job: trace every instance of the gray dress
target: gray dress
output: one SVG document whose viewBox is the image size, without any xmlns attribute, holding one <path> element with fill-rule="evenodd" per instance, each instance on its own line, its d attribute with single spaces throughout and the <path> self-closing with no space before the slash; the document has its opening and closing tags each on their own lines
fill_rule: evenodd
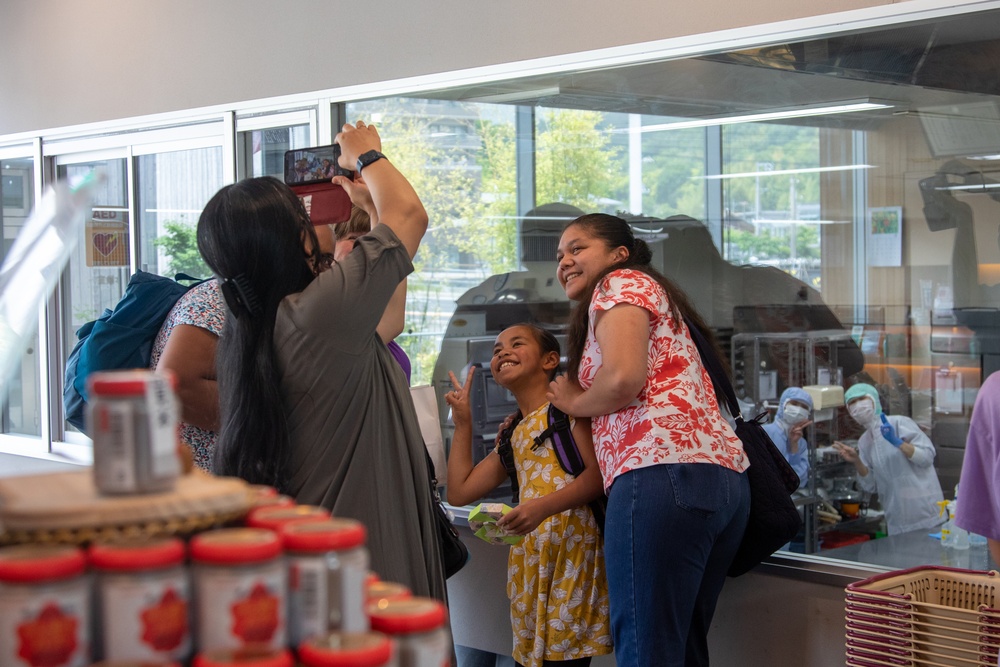
<svg viewBox="0 0 1000 667">
<path fill-rule="evenodd" d="M 436 536 L 425 451 L 415 411 L 403 371 L 375 331 L 393 291 L 413 267 L 405 248 L 389 227 L 380 225 L 359 240 L 350 255 L 317 277 L 303 292 L 287 296 L 278 307 L 274 338 L 291 441 L 285 490 L 300 503 L 325 506 L 336 516 L 358 519 L 367 527 L 372 570 L 384 580 L 408 585 L 415 594 L 445 599 L 445 583 L 439 545 Z"/>
</svg>

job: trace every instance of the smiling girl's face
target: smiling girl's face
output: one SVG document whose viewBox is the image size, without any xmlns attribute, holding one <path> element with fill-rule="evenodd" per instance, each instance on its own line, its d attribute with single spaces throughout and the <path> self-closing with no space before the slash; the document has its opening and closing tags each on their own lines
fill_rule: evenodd
<svg viewBox="0 0 1000 667">
<path fill-rule="evenodd" d="M 503 331 L 497 336 L 490 364 L 491 372 L 496 382 L 507 389 L 525 380 L 533 381 L 540 377 L 547 383 L 550 372 L 559 365 L 559 354 L 552 352 L 543 353 L 542 348 L 531 329 L 524 326 L 513 326 Z"/>
<path fill-rule="evenodd" d="M 557 251 L 557 277 L 568 298 L 575 301 L 583 300 L 587 297 L 586 290 L 596 277 L 609 267 L 622 262 L 628 257 L 628 250 L 623 246 L 612 248 L 603 240 L 593 235 L 583 226 L 574 224 L 566 228 L 561 236 Z"/>
</svg>

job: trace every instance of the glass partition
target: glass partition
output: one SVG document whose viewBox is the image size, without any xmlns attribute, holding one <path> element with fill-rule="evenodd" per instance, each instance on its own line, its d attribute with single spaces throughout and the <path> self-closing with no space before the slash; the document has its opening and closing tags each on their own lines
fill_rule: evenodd
<svg viewBox="0 0 1000 667">
<path fill-rule="evenodd" d="M 564 337 L 571 307 L 555 280 L 555 245 L 563 225 L 582 211 L 621 214 L 652 248 L 654 264 L 686 290 L 725 346 L 744 411 L 775 413 L 778 396 L 789 386 L 814 387 L 818 407 L 808 431 L 809 482 L 797 496 L 807 527 L 791 549 L 864 559 L 859 544 L 875 542 L 883 553 L 894 550 L 878 494 L 861 491 L 853 471 L 830 447 L 835 440 L 857 445 L 862 430 L 848 417 L 841 391 L 861 381 L 875 386 L 887 414 L 908 417 L 935 446 L 935 472 L 946 497 L 952 497 L 960 470 L 972 405 L 984 377 L 1000 368 L 1000 261 L 996 220 L 1000 194 L 1000 84 L 993 65 L 1000 43 L 1000 11 L 992 10 L 790 41 L 702 55 L 526 76 L 346 103 L 346 118 L 364 118 L 378 125 L 387 156 L 411 178 L 430 215 L 430 226 L 410 277 L 405 332 L 398 338 L 413 362 L 413 381 L 448 388 L 447 372 L 485 361 L 497 331 L 514 322 L 533 319 Z M 69 312 L 62 333 L 71 348 L 73 330 L 119 300 L 130 264 L 162 273 L 185 267 L 202 272 L 191 253 L 191 228 L 204 201 L 222 184 L 222 148 L 164 151 L 136 158 L 134 166 L 116 157 L 57 167 L 60 178 L 101 165 L 109 176 L 82 245 L 67 271 Z M 309 113 L 238 125 L 234 140 L 238 175 L 280 175 L 283 150 L 310 145 L 318 134 Z M 478 431 L 485 452 L 510 398 L 484 381 Z M 7 220 L 22 209 L 15 178 L 3 188 L 4 238 L 10 238 Z M 129 258 L 129 213 L 136 210 L 137 257 Z M 442 422 L 448 434 L 447 406 L 440 400 Z"/>
<path fill-rule="evenodd" d="M 798 498 L 808 527 L 792 549 L 820 553 L 887 535 L 880 495 L 860 491 L 851 467 L 830 449 L 834 440 L 856 445 L 862 431 L 847 415 L 841 392 L 859 381 L 875 385 L 886 413 L 908 417 L 934 443 L 936 472 L 946 497 L 953 496 L 973 402 L 984 377 L 1000 367 L 1000 258 L 995 225 L 1000 153 L 1000 110 L 986 52 L 1000 43 L 1000 13 L 988 12 L 951 19 L 705 56 L 519 79 L 348 105 L 348 117 L 371 118 L 383 131 L 386 152 L 415 182 L 431 213 L 431 230 L 420 253 L 408 300 L 408 351 L 420 358 L 416 382 L 431 379 L 443 393 L 448 372 L 481 361 L 499 328 L 529 318 L 564 333 L 569 305 L 554 282 L 554 243 L 563 224 L 580 210 L 623 214 L 654 250 L 654 262 L 683 287 L 715 329 L 732 360 L 736 384 L 746 409 L 774 414 L 781 391 L 790 386 L 811 386 L 821 398 L 807 437 L 812 473 Z M 485 386 L 480 434 L 485 452 L 496 429 L 488 402 L 508 399 Z"/>
</svg>

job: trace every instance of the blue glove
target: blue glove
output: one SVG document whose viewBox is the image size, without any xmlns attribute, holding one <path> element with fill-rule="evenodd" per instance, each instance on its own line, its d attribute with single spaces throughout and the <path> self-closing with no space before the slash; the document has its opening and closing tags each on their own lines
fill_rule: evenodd
<svg viewBox="0 0 1000 667">
<path fill-rule="evenodd" d="M 884 439 L 897 448 L 903 444 L 903 440 L 898 436 L 895 429 L 888 421 L 885 414 L 883 413 L 879 416 L 881 417 L 882 425 L 880 428 L 881 434 Z"/>
</svg>

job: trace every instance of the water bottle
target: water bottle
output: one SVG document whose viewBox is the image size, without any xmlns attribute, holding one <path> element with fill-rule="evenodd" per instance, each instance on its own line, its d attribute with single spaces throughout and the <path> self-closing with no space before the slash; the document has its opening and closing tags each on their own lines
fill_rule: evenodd
<svg viewBox="0 0 1000 667">
<path fill-rule="evenodd" d="M 974 533 L 970 533 L 969 538 L 970 546 L 975 547 L 982 547 L 987 546 L 988 542 L 987 538 L 985 536 Z"/>
</svg>

